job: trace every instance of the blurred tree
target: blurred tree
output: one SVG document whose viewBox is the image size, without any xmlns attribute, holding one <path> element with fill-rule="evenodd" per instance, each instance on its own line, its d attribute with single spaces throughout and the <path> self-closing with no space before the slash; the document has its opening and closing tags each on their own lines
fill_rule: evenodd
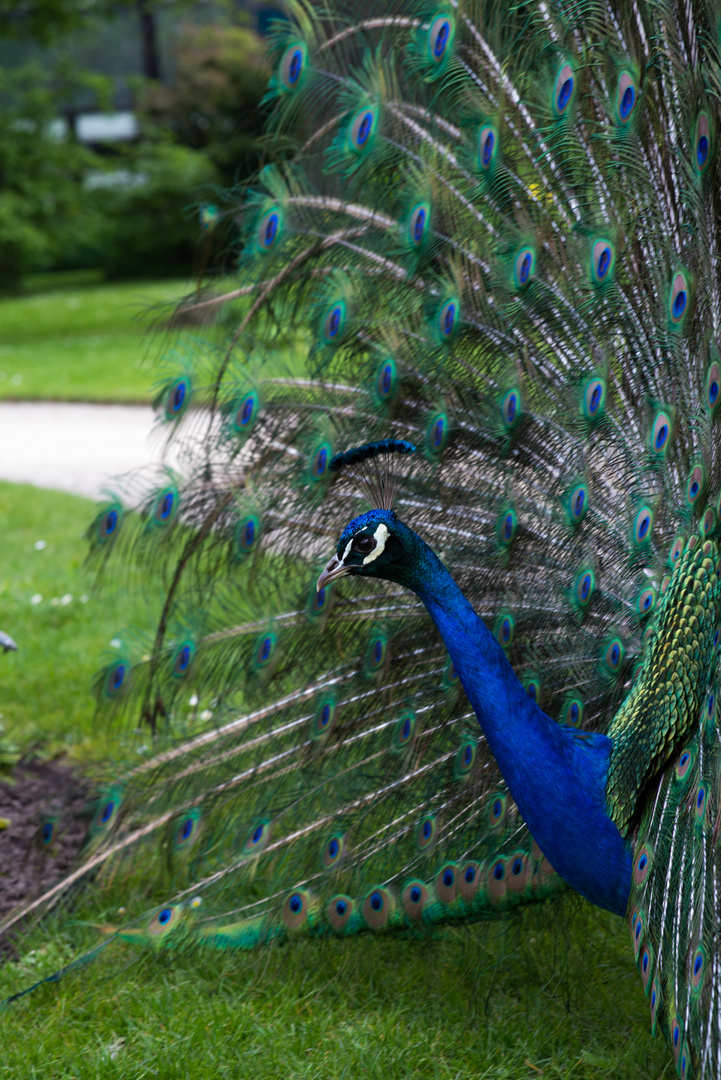
<svg viewBox="0 0 721 1080">
<path fill-rule="evenodd" d="M 158 36 L 157 18 L 159 11 L 172 11 L 175 18 L 194 5 L 195 0 L 0 0 L 0 36 L 31 38 L 45 44 L 93 19 L 112 17 L 124 8 L 133 8 L 137 14 L 143 73 L 146 78 L 158 81 L 161 77 L 161 64 Z"/>
<path fill-rule="evenodd" d="M 97 9 L 96 0 L 0 0 L 0 34 L 35 38 L 45 43 L 51 40 L 59 34 L 74 28 L 88 15 L 94 13 Z"/>
<path fill-rule="evenodd" d="M 139 16 L 143 63 L 143 72 L 146 78 L 152 80 L 161 80 L 161 68 L 157 37 L 156 17 L 151 0 L 136 0 L 136 5 Z"/>
<path fill-rule="evenodd" d="M 257 168 L 259 160 L 258 138 L 263 128 L 263 119 L 259 107 L 269 75 L 262 42 L 252 31 L 238 26 L 185 24 L 178 29 L 174 47 L 176 69 L 174 86 L 159 84 L 147 87 L 139 108 L 149 121 L 172 134 L 181 144 L 196 150 L 203 150 L 215 167 L 222 184 L 229 185 L 245 179 Z"/>
<path fill-rule="evenodd" d="M 68 245 L 75 250 L 80 265 L 92 265 L 92 257 L 78 249 L 96 233 L 97 215 L 88 204 L 82 184 L 85 173 L 99 162 L 96 156 L 66 136 L 57 115 L 65 100 L 84 90 L 90 90 L 98 101 L 107 101 L 109 86 L 102 77 L 79 72 L 61 64 L 52 71 L 34 64 L 11 70 L 0 68 L 0 287 L 7 289 L 17 288 L 25 272 L 61 263 L 69 257 Z"/>
</svg>

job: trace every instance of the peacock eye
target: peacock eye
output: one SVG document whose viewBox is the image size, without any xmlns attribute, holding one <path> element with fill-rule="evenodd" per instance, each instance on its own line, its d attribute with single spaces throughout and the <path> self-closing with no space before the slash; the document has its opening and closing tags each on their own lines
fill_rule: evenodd
<svg viewBox="0 0 721 1080">
<path fill-rule="evenodd" d="M 354 550 L 361 554 L 366 555 L 370 553 L 375 548 L 375 541 L 373 537 L 366 535 L 357 538 L 354 543 Z"/>
</svg>

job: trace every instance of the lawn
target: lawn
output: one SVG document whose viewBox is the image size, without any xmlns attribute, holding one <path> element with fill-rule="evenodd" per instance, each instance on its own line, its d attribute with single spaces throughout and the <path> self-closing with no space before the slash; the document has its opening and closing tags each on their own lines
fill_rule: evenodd
<svg viewBox="0 0 721 1080">
<path fill-rule="evenodd" d="M 142 402 L 149 400 L 152 377 L 145 366 L 148 359 L 157 359 L 163 326 L 175 302 L 189 291 L 188 281 L 101 283 L 80 275 L 47 276 L 25 295 L 0 299 L 0 399 Z"/>
<path fill-rule="evenodd" d="M 25 752 L 36 751 L 48 755 L 66 754 L 78 760 L 101 759 L 109 748 L 107 733 L 94 719 L 95 707 L 90 691 L 92 678 L 115 636 L 128 624 L 144 616 L 138 600 L 130 600 L 122 589 L 95 589 L 93 576 L 83 567 L 87 546 L 82 536 L 95 513 L 92 501 L 26 485 L 0 483 L 0 519 L 3 524 L 3 558 L 0 567 L 0 628 L 11 635 L 19 646 L 18 652 L 0 655 L 0 710 L 7 737 Z"/>
<path fill-rule="evenodd" d="M 663 1041 L 651 1039 L 648 1004 L 632 961 L 628 931 L 621 921 L 578 902 L 532 911 L 505 924 L 489 923 L 424 942 L 366 938 L 348 942 L 302 943 L 261 953 L 208 952 L 135 955 L 127 947 L 101 954 L 94 963 L 21 999 L 0 1016 L 0 1076 L 133 1080 L 144 1077 L 191 1080 L 222 1078 L 346 1080 L 455 1080 L 486 1077 L 498 1080 L 537 1080 L 541 1077 L 569 1080 L 647 1080 L 674 1075 L 673 1062 Z M 53 938 L 0 972 L 0 996 L 54 970 L 63 954 L 63 939 Z"/>
</svg>

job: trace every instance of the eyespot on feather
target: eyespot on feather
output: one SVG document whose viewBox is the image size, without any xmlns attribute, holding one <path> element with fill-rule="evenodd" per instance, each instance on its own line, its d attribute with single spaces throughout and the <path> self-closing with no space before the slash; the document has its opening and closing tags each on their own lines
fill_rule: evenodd
<svg viewBox="0 0 721 1080">
<path fill-rule="evenodd" d="M 592 247 L 591 258 L 591 279 L 594 284 L 601 285 L 612 279 L 615 262 L 615 253 L 614 246 L 611 241 L 602 238 L 595 241 Z"/>
<path fill-rule="evenodd" d="M 697 997 L 700 994 L 705 978 L 708 965 L 706 951 L 703 945 L 699 945 L 693 955 L 690 965 L 691 969 L 690 982 L 692 994 Z"/>
<path fill-rule="evenodd" d="M 524 289 L 529 283 L 534 275 L 536 260 L 536 256 L 535 249 L 529 245 L 521 248 L 517 253 L 514 259 L 513 268 L 513 279 L 516 289 Z"/>
<path fill-rule="evenodd" d="M 378 117 L 378 112 L 375 107 L 367 106 L 358 110 L 351 119 L 348 128 L 347 144 L 350 150 L 358 154 L 365 152 L 373 142 L 377 127 Z"/>
<path fill-rule="evenodd" d="M 395 395 L 397 387 L 397 372 L 395 362 L 392 358 L 388 357 L 382 361 L 374 376 L 373 391 L 376 398 L 379 402 L 383 403 L 391 401 Z"/>
<path fill-rule="evenodd" d="M 179 497 L 176 487 L 167 487 L 160 492 L 154 501 L 151 514 L 153 523 L 158 526 L 162 527 L 166 527 L 172 523 L 177 514 L 179 503 Z"/>
<path fill-rule="evenodd" d="M 654 514 L 652 508 L 647 506 L 642 506 L 638 511 L 635 516 L 632 528 L 632 541 L 637 547 L 649 542 L 652 536 L 654 520 Z"/>
<path fill-rule="evenodd" d="M 430 220 L 431 208 L 429 202 L 420 202 L 413 207 L 409 216 L 406 228 L 406 237 L 411 246 L 417 248 L 421 247 L 427 235 L 430 225 Z"/>
<path fill-rule="evenodd" d="M 714 361 L 710 366 L 706 376 L 705 391 L 706 404 L 711 411 L 715 410 L 721 396 L 721 369 L 718 363 Z"/>
<path fill-rule="evenodd" d="M 112 699 L 119 696 L 128 690 L 130 666 L 124 659 L 107 667 L 103 680 L 103 690 L 106 696 Z"/>
<path fill-rule="evenodd" d="M 717 522 L 717 516 L 715 508 L 712 506 L 708 506 L 704 512 L 703 516 L 700 523 L 700 528 L 703 536 L 706 537 L 716 530 Z"/>
<path fill-rule="evenodd" d="M 557 118 L 559 118 L 567 112 L 573 99 L 575 87 L 575 80 L 573 70 L 570 64 L 567 62 L 563 64 L 555 78 L 552 95 L 552 99 L 553 109 Z"/>
<path fill-rule="evenodd" d="M 710 159 L 711 143 L 711 134 L 708 114 L 703 110 L 699 115 L 696 122 L 694 145 L 694 157 L 696 169 L 699 174 L 703 173 L 707 167 Z"/>
<path fill-rule="evenodd" d="M 242 560 L 255 550 L 261 535 L 261 522 L 255 514 L 249 514 L 241 519 L 237 524 L 234 531 L 234 553 L 236 557 Z"/>
<path fill-rule="evenodd" d="M 456 754 L 454 764 L 454 775 L 456 779 L 462 779 L 470 773 L 474 765 L 477 751 L 477 745 L 474 739 L 468 738 L 463 741 Z"/>
<path fill-rule="evenodd" d="M 529 861 L 527 853 L 523 851 L 517 851 L 510 856 L 506 861 L 506 870 L 505 879 L 508 891 L 517 894 L 523 893 L 530 882 L 531 874 Z"/>
<path fill-rule="evenodd" d="M 675 1063 L 677 1068 L 677 1072 L 681 1075 L 681 1059 L 684 1052 L 684 1045 L 685 1043 L 683 1025 L 682 1021 L 678 1016 L 674 1016 L 670 1026 L 670 1041 Z"/>
<path fill-rule="evenodd" d="M 595 588 L 595 574 L 591 568 L 584 568 L 576 577 L 573 588 L 573 595 L 575 603 L 580 609 L 585 609 L 592 599 Z"/>
<path fill-rule="evenodd" d="M 269 631 L 259 636 L 256 640 L 254 652 L 254 663 L 257 669 L 262 669 L 267 668 L 271 663 L 275 656 L 277 643 L 277 638 L 275 632 Z"/>
<path fill-rule="evenodd" d="M 391 920 L 395 907 L 395 899 L 391 891 L 384 887 L 377 887 L 370 890 L 363 901 L 362 912 L 366 924 L 370 929 L 379 930 L 386 928 Z"/>
<path fill-rule="evenodd" d="M 331 870 L 337 868 L 343 860 L 346 850 L 346 845 L 344 836 L 340 833 L 335 833 L 327 840 L 322 849 L 321 854 L 321 864 L 324 870 Z"/>
<path fill-rule="evenodd" d="M 263 254 L 271 252 L 277 245 L 282 233 L 282 215 L 279 207 L 273 205 L 261 216 L 256 228 L 256 249 Z"/>
<path fill-rule="evenodd" d="M 482 881 L 481 867 L 479 863 L 475 861 L 468 861 L 459 867 L 457 878 L 458 890 L 460 897 L 467 902 L 472 902 L 481 887 Z"/>
<path fill-rule="evenodd" d="M 672 566 L 679 560 L 685 549 L 686 543 L 684 536 L 677 536 L 669 552 L 668 564 Z"/>
<path fill-rule="evenodd" d="M 631 934 L 636 962 L 637 962 L 646 937 L 646 921 L 644 912 L 639 907 L 635 912 L 631 922 Z"/>
<path fill-rule="evenodd" d="M 340 299 L 333 302 L 326 308 L 321 321 L 321 337 L 325 346 L 336 345 L 343 339 L 347 316 L 347 306 L 345 300 Z"/>
<path fill-rule="evenodd" d="M 688 745 L 682 752 L 679 757 L 675 770 L 675 775 L 676 781 L 683 784 L 687 783 L 693 771 L 696 759 L 696 748 L 692 745 Z"/>
<path fill-rule="evenodd" d="M 491 904 L 495 906 L 499 904 L 505 897 L 507 891 L 506 872 L 506 864 L 504 858 L 498 858 L 491 861 L 486 871 L 486 893 Z"/>
<path fill-rule="evenodd" d="M 172 839 L 173 847 L 176 851 L 181 851 L 193 845 L 199 836 L 200 830 L 201 812 L 196 809 L 182 815 L 175 820 Z"/>
<path fill-rule="evenodd" d="M 645 884 L 651 869 L 653 862 L 653 849 L 647 842 L 640 847 L 635 856 L 633 866 L 633 879 L 635 887 L 641 887 Z"/>
<path fill-rule="evenodd" d="M 577 728 L 581 726 L 583 719 L 583 704 L 579 698 L 571 698 L 564 703 L 559 720 L 563 725 Z"/>
<path fill-rule="evenodd" d="M 326 480 L 329 475 L 329 467 L 332 456 L 332 449 L 329 443 L 324 441 L 317 445 L 312 451 L 309 459 L 308 472 L 310 481 L 317 483 Z"/>
<path fill-rule="evenodd" d="M 178 645 L 173 654 L 171 665 L 171 669 L 172 675 L 176 678 L 184 678 L 188 673 L 192 665 L 196 650 L 195 642 L 188 640 Z"/>
<path fill-rule="evenodd" d="M 437 332 L 441 343 L 447 343 L 452 339 L 457 328 L 460 308 L 458 297 L 451 297 L 442 304 L 438 312 L 437 319 Z"/>
<path fill-rule="evenodd" d="M 192 391 L 191 380 L 185 376 L 173 381 L 167 388 L 164 398 L 164 412 L 166 420 L 172 420 L 179 419 L 184 413 L 189 405 Z"/>
<path fill-rule="evenodd" d="M 497 618 L 494 628 L 494 633 L 502 648 L 508 649 L 512 646 L 515 632 L 515 621 L 513 617 L 510 613 L 506 612 L 500 614 Z"/>
<path fill-rule="evenodd" d="M 256 855 L 260 854 L 267 843 L 270 833 L 270 823 L 266 820 L 262 820 L 256 822 L 248 834 L 242 849 L 244 855 Z"/>
<path fill-rule="evenodd" d="M 502 398 L 500 404 L 501 419 L 506 431 L 511 431 L 517 423 L 521 414 L 521 397 L 520 390 L 516 388 L 511 388 Z"/>
<path fill-rule="evenodd" d="M 233 406 L 232 425 L 235 432 L 239 435 L 247 435 L 254 427 L 260 412 L 260 406 L 259 395 L 254 391 L 249 391 L 240 398 Z"/>
<path fill-rule="evenodd" d="M 657 594 L 655 588 L 648 586 L 639 593 L 636 603 L 636 609 L 639 616 L 644 617 L 651 613 L 655 608 L 657 600 Z"/>
<path fill-rule="evenodd" d="M 486 816 L 487 825 L 492 830 L 501 830 L 505 824 L 507 813 L 507 797 L 505 793 L 499 793 L 492 797 L 488 805 Z"/>
<path fill-rule="evenodd" d="M 689 284 L 686 274 L 682 271 L 678 271 L 673 278 L 669 294 L 668 309 L 671 322 L 673 326 L 680 326 L 687 312 L 689 297 Z"/>
<path fill-rule="evenodd" d="M 56 824 L 55 819 L 49 819 L 42 824 L 39 830 L 39 838 L 43 846 L 48 847 L 52 842 L 55 836 L 56 828 L 55 829 Z"/>
<path fill-rule="evenodd" d="M 697 788 L 694 805 L 694 809 L 696 820 L 699 825 L 703 825 L 705 820 L 707 800 L 707 786 L 703 781 Z"/>
<path fill-rule="evenodd" d="M 569 523 L 573 526 L 579 525 L 582 521 L 589 507 L 589 491 L 586 482 L 580 482 L 573 487 L 568 496 L 567 503 L 567 516 Z"/>
<path fill-rule="evenodd" d="M 428 887 L 422 880 L 412 879 L 404 884 L 401 896 L 401 902 L 405 915 L 415 923 L 422 918 L 423 912 L 429 901 L 430 895 Z"/>
<path fill-rule="evenodd" d="M 167 905 L 156 912 L 151 919 L 147 928 L 147 932 L 155 938 L 167 936 L 170 932 L 176 928 L 182 918 L 183 910 L 180 905 Z"/>
<path fill-rule="evenodd" d="M 312 910 L 312 900 L 310 892 L 304 889 L 296 889 L 288 895 L 281 910 L 281 918 L 286 928 L 291 932 L 298 933 L 308 928 L 310 918 Z"/>
<path fill-rule="evenodd" d="M 712 735 L 715 733 L 716 723 L 716 694 L 712 689 L 707 696 L 704 716 L 705 722 Z M 718 648 L 718 641 L 721 636 L 717 628 L 714 637 L 714 648 Z"/>
<path fill-rule="evenodd" d="M 307 49 L 304 43 L 296 42 L 288 46 L 284 52 L 279 65 L 279 82 L 286 91 L 294 91 L 299 85 L 307 65 Z"/>
<path fill-rule="evenodd" d="M 606 393 L 606 385 L 605 380 L 597 377 L 590 380 L 584 385 L 581 403 L 581 409 L 584 416 L 590 420 L 595 420 L 601 415 L 604 409 Z"/>
<path fill-rule="evenodd" d="M 457 873 L 457 868 L 455 863 L 449 862 L 444 864 L 437 873 L 434 881 L 435 891 L 438 898 L 443 905 L 450 905 L 454 903 L 456 899 L 458 890 Z"/>
<path fill-rule="evenodd" d="M 95 520 L 95 534 L 98 541 L 103 544 L 114 540 L 119 533 L 123 523 L 123 508 L 119 502 L 116 501 L 101 508 Z"/>
<path fill-rule="evenodd" d="M 326 905 L 325 914 L 326 919 L 333 931 L 338 934 L 342 934 L 349 928 L 349 924 L 357 913 L 357 905 L 355 900 L 346 894 L 338 894 L 330 898 Z"/>
<path fill-rule="evenodd" d="M 625 654 L 625 649 L 622 641 L 617 636 L 608 642 L 603 654 L 603 665 L 607 672 L 614 674 L 618 673 L 622 666 Z"/>
<path fill-rule="evenodd" d="M 436 819 L 433 815 L 428 815 L 421 820 L 416 830 L 416 845 L 420 851 L 428 850 L 436 841 L 438 833 L 438 827 Z"/>
<path fill-rule="evenodd" d="M 641 974 L 644 990 L 648 995 L 648 990 L 651 983 L 651 978 L 653 974 L 655 965 L 654 951 L 650 943 L 646 942 L 643 946 L 639 954 L 638 961 L 638 967 Z"/>
<path fill-rule="evenodd" d="M 448 433 L 448 420 L 446 414 L 442 412 L 432 417 L 428 428 L 427 444 L 429 453 L 434 454 L 440 454 L 444 448 L 447 441 Z"/>
<path fill-rule="evenodd" d="M 665 411 L 661 410 L 655 415 L 650 434 L 650 446 L 652 453 L 659 455 L 665 453 L 669 446 L 671 431 L 671 421 L 669 416 Z"/>
<path fill-rule="evenodd" d="M 374 631 L 370 636 L 366 651 L 365 664 L 365 670 L 368 675 L 375 675 L 383 671 L 388 655 L 388 643 L 386 635 L 379 631 Z"/>
<path fill-rule="evenodd" d="M 121 797 L 118 791 L 111 789 L 99 798 L 90 828 L 90 832 L 94 835 L 108 831 L 115 823 L 121 804 Z"/>
<path fill-rule="evenodd" d="M 657 1020 L 659 1013 L 659 1009 L 662 1001 L 661 986 L 658 978 L 654 978 L 651 984 L 650 998 L 651 1020 L 651 1032 L 653 1037 L 656 1034 Z"/>
<path fill-rule="evenodd" d="M 416 721 L 415 713 L 411 710 L 405 710 L 398 718 L 392 730 L 392 738 L 391 745 L 392 749 L 399 751 L 406 751 L 410 745 L 412 745 L 415 733 Z"/>
<path fill-rule="evenodd" d="M 331 605 L 332 589 L 332 585 L 327 585 L 318 591 L 314 582 L 309 589 L 306 607 L 307 612 L 310 619 L 316 621 L 320 619 L 325 619 L 329 612 Z"/>
<path fill-rule="evenodd" d="M 686 490 L 686 498 L 689 505 L 694 506 L 704 488 L 705 478 L 705 471 L 703 465 L 697 463 L 692 470 L 687 483 Z"/>
<path fill-rule="evenodd" d="M 499 543 L 503 547 L 508 547 L 512 544 L 516 534 L 517 528 L 517 517 L 514 509 L 508 508 L 503 511 L 497 523 L 496 530 Z"/>
<path fill-rule="evenodd" d="M 541 693 L 541 684 L 539 679 L 535 676 L 529 676 L 522 680 L 522 684 L 529 698 L 536 703 L 540 705 Z"/>
<path fill-rule="evenodd" d="M 337 712 L 336 699 L 333 697 L 323 697 L 319 702 L 316 708 L 312 723 L 311 734 L 311 739 L 325 739 L 334 728 L 337 718 Z"/>
<path fill-rule="evenodd" d="M 630 119 L 635 109 L 638 96 L 637 86 L 632 74 L 624 70 L 619 77 L 616 95 L 616 112 L 619 123 L 626 124 Z"/>
<path fill-rule="evenodd" d="M 490 124 L 484 124 L 478 132 L 477 143 L 477 152 L 476 157 L 478 170 L 483 174 L 487 174 L 491 169 L 496 158 L 498 145 L 498 132 L 494 125 Z"/>
<path fill-rule="evenodd" d="M 428 32 L 428 40 L 427 44 L 428 56 L 432 64 L 440 65 L 452 47 L 455 33 L 455 20 L 448 14 L 438 14 L 431 21 Z"/>
</svg>

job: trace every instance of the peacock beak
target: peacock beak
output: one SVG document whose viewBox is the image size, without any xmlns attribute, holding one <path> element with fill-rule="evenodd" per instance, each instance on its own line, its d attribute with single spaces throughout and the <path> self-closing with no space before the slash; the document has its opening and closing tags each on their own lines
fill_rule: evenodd
<svg viewBox="0 0 721 1080">
<path fill-rule="evenodd" d="M 337 555 L 333 555 L 320 575 L 317 581 L 316 590 L 319 592 L 332 581 L 348 574 L 348 570 L 344 565 Z"/>
</svg>

